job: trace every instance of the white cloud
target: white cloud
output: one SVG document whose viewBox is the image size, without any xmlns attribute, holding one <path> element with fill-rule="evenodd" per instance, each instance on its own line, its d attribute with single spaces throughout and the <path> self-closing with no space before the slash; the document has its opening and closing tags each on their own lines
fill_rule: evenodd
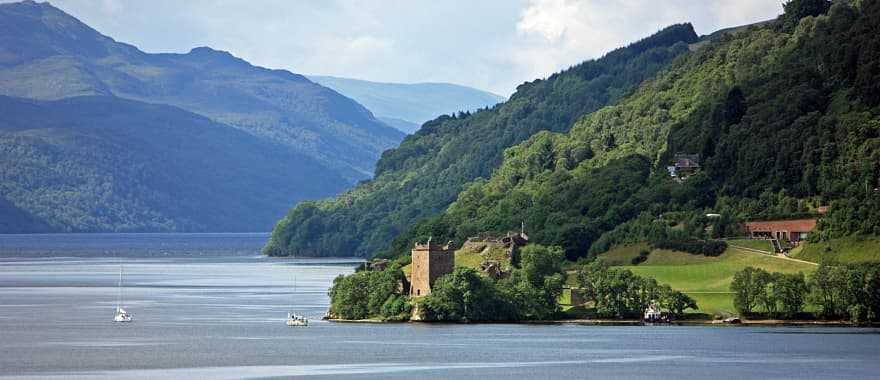
<svg viewBox="0 0 880 380">
<path fill-rule="evenodd" d="M 519 83 L 548 75 L 584 60 L 598 57 L 610 50 L 642 38 L 672 23 L 692 21 L 698 32 L 706 34 L 721 28 L 770 19 L 781 11 L 780 0 L 446 0 L 375 0 L 364 2 L 343 0 L 301 1 L 271 0 L 251 1 L 167 0 L 136 1 L 112 0 L 91 1 L 71 0 L 52 0 L 53 4 L 71 13 L 103 33 L 151 52 L 186 52 L 192 47 L 205 45 L 230 52 L 258 65 L 306 74 L 322 74 L 385 81 L 410 82 L 426 81 L 459 83 L 509 95 Z"/>
<path fill-rule="evenodd" d="M 578 14 L 579 2 L 568 0 L 537 0 L 528 5 L 523 11 L 522 15 L 517 24 L 517 31 L 523 34 L 529 34 L 536 33 L 542 36 L 550 42 L 556 42 L 561 38 L 566 30 L 567 25 L 573 22 L 570 18 Z"/>
<path fill-rule="evenodd" d="M 765 20 L 773 17 L 782 9 L 775 1 L 759 0 L 727 0 L 705 1 L 679 0 L 654 1 L 648 0 L 530 0 L 521 12 L 517 24 L 517 31 L 521 37 L 510 49 L 511 64 L 518 66 L 518 71 L 527 78 L 540 78 L 590 58 L 598 58 L 609 51 L 647 36 L 666 26 L 676 23 L 692 22 L 699 33 L 707 34 L 717 29 Z"/>
</svg>

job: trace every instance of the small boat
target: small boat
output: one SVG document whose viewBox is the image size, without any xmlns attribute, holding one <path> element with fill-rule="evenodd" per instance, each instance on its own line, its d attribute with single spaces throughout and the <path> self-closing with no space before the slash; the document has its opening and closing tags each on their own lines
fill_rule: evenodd
<svg viewBox="0 0 880 380">
<path fill-rule="evenodd" d="M 659 305 L 655 302 L 651 302 L 646 309 L 643 316 L 643 322 L 647 324 L 668 323 L 669 321 L 668 315 L 665 313 L 663 313 Z"/>
<path fill-rule="evenodd" d="M 724 318 L 723 323 L 728 324 L 739 324 L 742 322 L 740 318 L 736 317 L 729 317 L 725 319 Z"/>
<path fill-rule="evenodd" d="M 117 308 L 114 316 L 113 321 L 118 322 L 130 322 L 132 321 L 132 317 L 130 313 L 120 307 L 121 308 Z"/>
<path fill-rule="evenodd" d="M 291 295 L 291 311 L 288 312 L 286 322 L 287 326 L 298 327 L 307 327 L 309 323 L 308 319 L 305 316 L 299 315 L 292 311 L 294 304 L 293 300 L 295 296 L 296 288 L 296 278 L 294 274 L 293 279 L 293 291 Z"/>
<path fill-rule="evenodd" d="M 293 312 L 289 312 L 286 323 L 289 326 L 299 326 L 304 327 L 308 326 L 308 319 L 303 316 L 297 314 Z"/>
<path fill-rule="evenodd" d="M 122 307 L 123 303 L 123 288 L 122 284 L 123 278 L 123 268 L 121 264 L 120 267 L 118 286 L 118 293 L 116 310 L 113 319 L 114 322 L 132 322 L 132 315 Z"/>
</svg>

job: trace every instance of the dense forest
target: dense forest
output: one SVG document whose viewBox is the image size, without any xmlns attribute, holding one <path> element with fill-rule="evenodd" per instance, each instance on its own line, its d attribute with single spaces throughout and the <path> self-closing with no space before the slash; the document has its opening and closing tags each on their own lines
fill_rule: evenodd
<svg viewBox="0 0 880 380">
<path fill-rule="evenodd" d="M 226 52 L 201 47 L 184 54 L 152 54 L 105 36 L 49 3 L 25 2 L 0 4 L 0 180 L 0 232 L 229 231 L 267 231 L 297 201 L 331 196 L 369 176 L 382 151 L 399 143 L 404 134 L 376 120 L 366 108 L 348 98 L 292 72 L 257 67 Z"/>
<path fill-rule="evenodd" d="M 399 148 L 386 151 L 377 165 L 375 178 L 364 182 L 334 199 L 301 203 L 277 224 L 265 252 L 271 255 L 291 255 L 324 256 L 347 255 L 369 256 L 388 249 L 392 240 L 416 221 L 436 215 L 450 205 L 468 182 L 489 176 L 502 160 L 504 150 L 527 139 L 538 131 L 565 132 L 582 116 L 621 99 L 629 94 L 644 80 L 651 77 L 688 50 L 688 45 L 699 40 L 690 24 L 682 24 L 667 28 L 648 38 L 612 52 L 599 59 L 585 62 L 548 78 L 522 84 L 507 102 L 477 112 L 443 116 L 427 123 L 415 134 L 407 137 Z"/>
<path fill-rule="evenodd" d="M 653 225 L 685 225 L 684 239 L 703 239 L 710 223 L 714 235 L 735 234 L 736 222 L 752 218 L 810 215 L 819 205 L 831 205 L 812 239 L 825 239 L 857 234 L 880 234 L 880 115 L 880 93 L 876 87 L 880 76 L 880 44 L 875 36 L 880 20 L 880 2 L 828 2 L 806 0 L 789 2 L 779 20 L 722 35 L 695 49 L 624 99 L 578 120 L 569 133 L 541 132 L 505 152 L 504 161 L 489 179 L 471 182 L 444 214 L 421 220 L 395 241 L 391 255 L 404 253 L 412 241 L 429 237 L 461 241 L 480 232 L 505 232 L 524 223 L 534 242 L 563 247 L 570 260 L 601 252 L 616 244 L 668 238 L 668 230 Z M 678 182 L 665 170 L 676 153 L 700 155 L 703 168 L 696 174 Z M 709 213 L 720 213 L 726 217 L 710 222 L 700 216 Z"/>
<path fill-rule="evenodd" d="M 276 206 L 324 194 L 327 189 L 341 190 L 348 183 L 340 176 L 334 176 L 304 156 L 241 131 L 174 107 L 150 104 L 104 96 L 86 96 L 48 102 L 0 96 L 0 206 L 0 227 L 2 232 L 35 232 L 236 231 L 264 231 L 284 212 Z"/>
<path fill-rule="evenodd" d="M 197 47 L 184 54 L 148 53 L 104 35 L 70 15 L 48 3 L 21 2 L 0 5 L 0 95 L 30 99 L 51 100 L 80 96 L 112 96 L 152 103 L 172 105 L 276 143 L 319 163 L 352 183 L 370 176 L 382 151 L 399 144 L 404 134 L 380 122 L 362 105 L 330 89 L 319 85 L 298 74 L 255 66 L 227 52 L 205 47 Z"/>
</svg>

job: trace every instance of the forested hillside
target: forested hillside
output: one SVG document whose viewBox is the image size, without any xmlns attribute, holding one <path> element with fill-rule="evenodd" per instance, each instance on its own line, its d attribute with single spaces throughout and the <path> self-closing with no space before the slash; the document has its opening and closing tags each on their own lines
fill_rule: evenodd
<svg viewBox="0 0 880 380">
<path fill-rule="evenodd" d="M 648 240 L 651 234 L 666 234 L 665 226 L 680 224 L 691 238 L 732 234 L 738 220 L 771 215 L 782 217 L 814 212 L 819 205 L 831 205 L 812 239 L 825 239 L 857 234 L 880 234 L 880 111 L 880 41 L 877 37 L 880 23 L 880 1 L 830 3 L 821 0 L 790 1 L 779 20 L 720 37 L 697 48 L 618 103 L 582 117 L 568 133 L 541 132 L 506 152 L 503 163 L 488 180 L 473 181 L 443 215 L 421 221 L 398 239 L 394 249 L 401 254 L 416 238 L 452 239 L 459 241 L 480 232 L 501 232 L 515 228 L 523 221 L 532 240 L 541 244 L 562 246 L 570 259 L 603 252 L 613 245 Z M 665 170 L 675 153 L 699 154 L 704 164 L 697 174 L 676 182 Z M 724 217 L 711 222 L 700 219 L 707 213 L 720 213 Z"/>
<path fill-rule="evenodd" d="M 653 76 L 680 55 L 688 51 L 688 44 L 699 40 L 690 24 L 669 27 L 646 39 L 609 53 L 600 59 L 585 62 L 552 76 L 521 85 L 508 101 L 490 109 L 441 117 L 427 123 L 415 134 L 407 137 L 399 148 L 386 151 L 377 165 L 376 177 L 333 199 L 301 203 L 277 224 L 265 252 L 271 255 L 287 255 L 291 254 L 315 256 L 350 255 L 368 256 L 387 249 L 391 241 L 414 222 L 441 212 L 454 200 L 465 184 L 477 178 L 488 177 L 501 161 L 505 149 L 523 141 L 539 131 L 565 132 L 583 115 L 613 103 L 631 93 L 642 81 Z"/>
<path fill-rule="evenodd" d="M 146 102 L 172 105 L 239 129 L 255 136 L 277 143 L 314 160 L 345 178 L 352 184 L 371 175 L 381 152 L 398 144 L 403 137 L 402 133 L 376 120 L 369 111 L 355 101 L 310 81 L 301 75 L 282 70 L 272 70 L 255 66 L 226 52 L 204 47 L 195 48 L 185 54 L 150 54 L 101 34 L 50 4 L 26 1 L 20 3 L 0 4 L 0 95 L 33 99 L 50 100 L 89 95 L 109 95 Z"/>
<path fill-rule="evenodd" d="M 148 104 L 104 96 L 78 97 L 47 102 L 0 96 L 0 226 L 2 232 L 99 231 L 266 231 L 283 212 L 278 206 L 325 194 L 327 190 L 342 190 L 347 182 L 310 159 L 283 147 L 175 107 Z"/>
<path fill-rule="evenodd" d="M 103 231 L 268 231 L 291 205 L 305 199 L 318 199 L 333 195 L 371 175 L 382 151 L 400 143 L 404 134 L 376 120 L 365 107 L 298 74 L 254 66 L 228 53 L 201 46 L 185 54 L 151 54 L 103 35 L 49 3 L 24 2 L 0 4 L 0 107 L 0 224 L 0 232 Z"/>
</svg>

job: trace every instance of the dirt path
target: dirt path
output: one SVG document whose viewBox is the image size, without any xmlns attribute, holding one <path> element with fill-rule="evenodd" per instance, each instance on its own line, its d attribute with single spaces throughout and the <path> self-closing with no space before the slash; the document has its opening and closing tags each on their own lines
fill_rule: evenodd
<svg viewBox="0 0 880 380">
<path fill-rule="evenodd" d="M 818 264 L 813 262 L 792 258 L 780 253 L 778 254 L 772 254 L 768 252 L 734 245 L 730 245 L 730 247 L 734 248 L 743 252 L 764 255 L 780 259 L 792 261 L 811 265 L 818 266 Z"/>
<path fill-rule="evenodd" d="M 775 254 L 774 257 L 791 261 L 818 266 L 818 264 L 813 262 L 797 259 L 788 257 L 783 254 Z"/>
</svg>

